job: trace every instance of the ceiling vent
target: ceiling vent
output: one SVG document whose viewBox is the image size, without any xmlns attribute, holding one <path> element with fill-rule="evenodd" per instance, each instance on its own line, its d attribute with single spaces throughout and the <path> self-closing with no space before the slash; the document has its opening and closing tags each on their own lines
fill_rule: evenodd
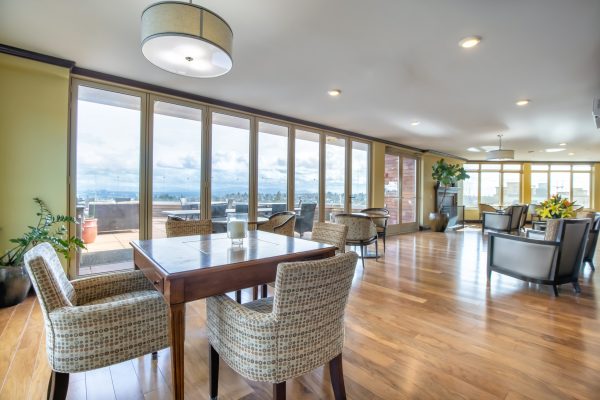
<svg viewBox="0 0 600 400">
<path fill-rule="evenodd" d="M 600 128 L 600 98 L 595 98 L 593 101 L 593 113 L 595 120 L 596 126 L 599 130 Z"/>
</svg>

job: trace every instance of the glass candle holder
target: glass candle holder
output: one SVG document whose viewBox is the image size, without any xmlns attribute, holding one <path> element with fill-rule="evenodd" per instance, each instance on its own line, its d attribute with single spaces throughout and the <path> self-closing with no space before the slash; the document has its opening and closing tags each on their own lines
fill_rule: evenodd
<svg viewBox="0 0 600 400">
<path fill-rule="evenodd" d="M 232 245 L 243 245 L 243 239 L 247 237 L 248 229 L 248 213 L 231 213 L 227 215 L 227 233 L 228 237 L 232 240 Z"/>
</svg>

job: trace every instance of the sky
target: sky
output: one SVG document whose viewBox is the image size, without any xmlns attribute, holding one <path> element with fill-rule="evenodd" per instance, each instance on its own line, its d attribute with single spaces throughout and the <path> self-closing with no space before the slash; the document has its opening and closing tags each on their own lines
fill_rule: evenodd
<svg viewBox="0 0 600 400">
<path fill-rule="evenodd" d="M 139 192 L 140 128 L 140 111 L 132 108 L 119 107 L 88 101 L 78 100 L 77 141 L 77 181 L 78 193 L 88 193 L 102 190 Z M 201 111 L 181 106 L 186 109 L 186 118 L 155 114 L 153 124 L 153 188 L 155 193 L 199 192 L 201 161 Z M 214 195 L 240 192 L 247 193 L 249 181 L 249 129 L 214 124 L 213 128 L 212 145 L 212 191 Z M 287 137 L 260 131 L 259 136 L 258 177 L 260 193 L 286 192 L 287 183 Z M 318 188 L 318 142 L 296 139 L 295 189 L 297 193 L 316 192 Z M 326 142 L 326 192 L 343 193 L 344 171 L 344 148 Z M 367 152 L 353 150 L 354 157 L 353 174 L 353 190 L 363 192 L 367 191 Z M 245 120 L 235 125 L 243 127 Z"/>
</svg>

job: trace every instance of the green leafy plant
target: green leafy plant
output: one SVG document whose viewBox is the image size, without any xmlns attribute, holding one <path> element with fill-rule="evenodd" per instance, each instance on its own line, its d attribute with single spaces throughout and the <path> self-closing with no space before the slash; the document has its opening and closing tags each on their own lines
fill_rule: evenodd
<svg viewBox="0 0 600 400">
<path fill-rule="evenodd" d="M 540 217 L 545 218 L 553 219 L 560 218 L 568 218 L 573 216 L 573 210 L 576 205 L 575 201 L 572 202 L 565 198 L 563 198 L 558 194 L 556 194 L 552 196 L 551 195 L 550 199 L 543 201 L 536 207 L 536 210 L 540 216 Z"/>
<path fill-rule="evenodd" d="M 432 168 L 432 178 L 444 188 L 438 211 L 440 213 L 442 212 L 443 204 L 447 192 L 447 188 L 458 182 L 469 178 L 469 176 L 460 164 L 448 164 L 443 158 L 435 162 Z"/>
<path fill-rule="evenodd" d="M 45 242 L 50 243 L 57 252 L 63 255 L 66 259 L 70 259 L 71 251 L 77 248 L 85 248 L 83 241 L 75 236 L 68 237 L 68 230 L 65 224 L 72 223 L 77 223 L 73 217 L 61 215 L 55 215 L 49 210 L 47 206 L 41 199 L 36 197 L 34 201 L 39 207 L 39 211 L 35 214 L 40 217 L 36 226 L 28 226 L 29 230 L 20 237 L 9 240 L 17 245 L 0 257 L 0 266 L 10 266 L 19 265 L 23 260 L 25 253 L 31 248 L 40 243 Z"/>
</svg>

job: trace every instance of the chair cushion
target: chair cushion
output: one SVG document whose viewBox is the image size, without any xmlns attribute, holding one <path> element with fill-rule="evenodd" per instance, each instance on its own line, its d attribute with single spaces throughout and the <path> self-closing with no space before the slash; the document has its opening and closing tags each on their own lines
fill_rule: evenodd
<svg viewBox="0 0 600 400">
<path fill-rule="evenodd" d="M 273 304 L 273 297 L 266 298 L 242 304 L 244 307 L 249 309 L 253 311 L 265 314 L 268 314 L 272 312 Z"/>
</svg>

